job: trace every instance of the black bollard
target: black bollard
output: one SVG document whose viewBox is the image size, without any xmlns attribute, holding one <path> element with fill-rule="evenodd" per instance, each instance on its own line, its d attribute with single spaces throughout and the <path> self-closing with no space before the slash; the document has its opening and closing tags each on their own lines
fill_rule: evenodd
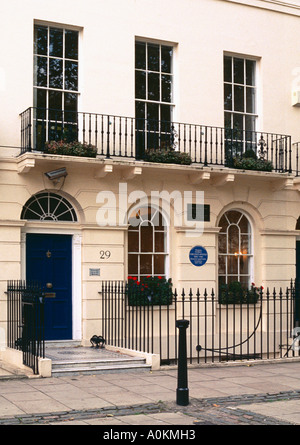
<svg viewBox="0 0 300 445">
<path fill-rule="evenodd" d="M 176 404 L 183 406 L 187 406 L 189 403 L 189 394 L 187 372 L 187 362 L 186 339 L 186 330 L 189 325 L 189 321 L 185 320 L 176 320 L 176 327 L 179 328 L 179 343 L 178 366 L 178 380 L 177 393 L 177 397 Z"/>
</svg>

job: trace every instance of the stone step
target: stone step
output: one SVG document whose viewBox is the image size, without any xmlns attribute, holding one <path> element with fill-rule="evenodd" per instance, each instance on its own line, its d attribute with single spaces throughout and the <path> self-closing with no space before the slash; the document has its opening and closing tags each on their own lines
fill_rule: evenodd
<svg viewBox="0 0 300 445">
<path fill-rule="evenodd" d="M 141 365 L 145 364 L 145 359 L 129 359 L 111 360 L 107 359 L 93 360 L 62 360 L 64 361 L 54 360 L 52 362 L 52 369 L 63 368 L 68 367 L 66 368 L 77 367 L 88 367 L 86 366 L 94 367 L 111 366 L 109 367 L 124 365 L 124 366 L 129 365 Z"/>
<path fill-rule="evenodd" d="M 45 347 L 46 349 L 59 348 L 75 348 L 81 346 L 81 342 L 78 340 L 47 340 L 49 341 L 45 341 Z"/>
<path fill-rule="evenodd" d="M 52 376 L 59 376 L 75 374 L 90 374 L 111 373 L 141 370 L 151 370 L 151 366 L 146 364 L 145 358 L 136 357 L 110 351 L 105 348 L 85 347 L 81 347 L 80 342 L 72 341 L 46 342 L 46 357 L 51 359 L 52 363 Z"/>
<path fill-rule="evenodd" d="M 127 372 L 142 371 L 142 370 L 146 371 L 150 371 L 151 367 L 146 364 L 133 364 L 123 364 L 103 365 L 94 367 L 92 366 L 87 366 L 85 367 L 81 365 L 77 367 L 74 365 L 71 367 L 62 367 L 52 368 L 52 377 L 58 376 L 71 375 L 89 375 L 93 374 L 114 373 Z"/>
</svg>

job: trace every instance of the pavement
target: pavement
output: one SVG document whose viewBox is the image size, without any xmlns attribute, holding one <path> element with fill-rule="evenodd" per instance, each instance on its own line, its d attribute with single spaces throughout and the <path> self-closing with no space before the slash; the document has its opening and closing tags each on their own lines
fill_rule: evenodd
<svg viewBox="0 0 300 445">
<path fill-rule="evenodd" d="M 295 426 L 300 425 L 300 359 L 287 359 L 268 362 L 251 362 L 240 364 L 222 364 L 211 366 L 202 365 L 188 368 L 188 384 L 189 394 L 187 407 L 179 405 L 176 400 L 176 391 L 178 384 L 177 367 L 166 367 L 158 371 L 142 371 L 88 375 L 74 375 L 46 378 L 41 378 L 14 373 L 4 369 L 0 371 L 0 426 L 11 425 L 49 425 L 96 426 L 104 439 L 130 438 L 119 436 L 127 431 L 141 431 L 137 428 L 148 428 L 147 433 L 163 429 L 178 434 L 175 438 L 192 439 L 194 434 L 199 434 L 199 425 L 249 425 L 284 425 Z M 131 442 L 138 440 L 132 436 Z M 190 438 L 183 434 L 191 434 Z"/>
</svg>

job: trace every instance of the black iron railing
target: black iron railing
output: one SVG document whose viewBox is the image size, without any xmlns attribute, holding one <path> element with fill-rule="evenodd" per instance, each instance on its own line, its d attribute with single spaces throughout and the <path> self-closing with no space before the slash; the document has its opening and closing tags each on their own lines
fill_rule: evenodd
<svg viewBox="0 0 300 445">
<path fill-rule="evenodd" d="M 7 286 L 7 347 L 19 350 L 23 352 L 23 364 L 31 368 L 36 375 L 39 372 L 38 365 L 38 358 L 45 358 L 44 325 L 44 299 L 42 289 L 38 283 L 27 283 L 24 281 L 17 280 L 13 281 L 8 281 Z"/>
<path fill-rule="evenodd" d="M 286 357 L 299 356 L 298 331 L 294 331 L 299 324 L 299 296 L 293 281 L 285 291 L 267 291 L 259 290 L 256 299 L 250 298 L 242 301 L 227 299 L 223 295 L 222 304 L 212 290 L 210 294 L 205 290 L 202 294 L 197 290 L 194 294 L 191 289 L 187 294 L 183 290 L 179 295 L 175 289 L 171 304 L 134 304 L 133 294 L 128 299 L 128 288 L 125 282 L 102 282 L 101 298 L 102 302 L 102 334 L 106 340 L 106 344 L 160 355 L 161 363 L 176 363 L 178 358 L 177 344 L 178 340 L 178 330 L 176 330 L 176 321 L 182 319 L 189 321 L 189 327 L 187 331 L 188 360 L 192 363 L 209 363 L 234 360 L 273 359 Z M 141 296 L 137 294 L 136 301 L 141 302 Z"/>
<path fill-rule="evenodd" d="M 280 172 L 292 172 L 291 136 L 272 133 L 226 129 L 221 127 L 143 119 L 137 119 L 130 117 L 117 116 L 61 110 L 42 109 L 31 107 L 21 113 L 21 153 L 34 150 L 45 152 L 46 142 L 63 140 L 67 142 L 76 141 L 93 146 L 98 156 L 143 159 L 146 153 L 150 151 L 165 150 L 175 150 L 190 156 L 192 163 L 201 164 L 205 166 L 212 165 L 235 167 L 234 159 L 244 157 L 251 152 L 255 157 L 269 162 L 273 171 Z"/>
</svg>

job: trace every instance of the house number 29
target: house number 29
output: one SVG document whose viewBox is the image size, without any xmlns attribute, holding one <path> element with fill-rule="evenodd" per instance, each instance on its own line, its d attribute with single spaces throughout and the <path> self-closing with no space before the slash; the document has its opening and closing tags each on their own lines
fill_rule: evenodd
<svg viewBox="0 0 300 445">
<path fill-rule="evenodd" d="M 110 258 L 111 254 L 111 251 L 107 250 L 106 251 L 102 250 L 100 250 L 100 259 L 106 259 Z"/>
</svg>

